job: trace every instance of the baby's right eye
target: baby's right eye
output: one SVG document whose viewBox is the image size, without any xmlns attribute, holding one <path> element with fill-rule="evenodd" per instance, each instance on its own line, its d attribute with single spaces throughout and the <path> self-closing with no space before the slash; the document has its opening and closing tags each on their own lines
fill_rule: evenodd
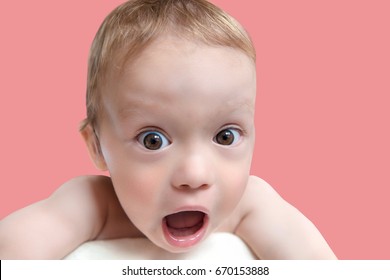
<svg viewBox="0 0 390 280">
<path fill-rule="evenodd" d="M 157 131 L 145 131 L 140 134 L 137 138 L 138 142 L 146 148 L 146 149 L 151 150 L 158 150 L 164 148 L 169 145 L 170 145 L 170 141 L 161 133 Z"/>
</svg>

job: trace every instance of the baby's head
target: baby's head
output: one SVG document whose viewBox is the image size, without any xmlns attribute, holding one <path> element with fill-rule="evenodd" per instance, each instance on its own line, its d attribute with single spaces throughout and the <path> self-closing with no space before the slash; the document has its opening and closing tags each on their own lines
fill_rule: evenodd
<svg viewBox="0 0 390 280">
<path fill-rule="evenodd" d="M 233 19 L 218 8 L 203 0 L 137 0 L 124 3 L 116 9 L 105 19 L 94 40 L 90 54 L 87 91 L 87 117 L 81 129 L 93 161 L 98 168 L 109 171 L 120 203 L 130 219 L 141 232 L 157 245 L 171 252 L 186 251 L 222 225 L 234 211 L 244 192 L 248 179 L 254 143 L 254 109 L 256 88 L 255 53 L 252 43 L 243 28 Z"/>
</svg>

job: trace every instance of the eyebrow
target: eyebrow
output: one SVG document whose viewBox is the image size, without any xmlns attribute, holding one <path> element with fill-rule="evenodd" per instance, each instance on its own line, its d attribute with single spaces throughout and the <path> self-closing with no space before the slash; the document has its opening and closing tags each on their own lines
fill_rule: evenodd
<svg viewBox="0 0 390 280">
<path fill-rule="evenodd" d="M 221 106 L 215 107 L 215 109 L 220 109 L 217 111 L 222 112 L 227 112 L 225 111 L 232 112 L 239 111 L 243 109 L 254 113 L 255 107 L 253 103 L 255 103 L 250 100 L 245 100 L 245 101 L 238 103 L 232 101 L 222 102 L 221 101 Z M 136 102 L 132 101 L 134 102 L 127 102 L 128 105 L 121 106 L 118 110 L 118 114 L 120 118 L 121 119 L 125 119 L 133 115 L 142 115 L 140 110 L 139 109 L 141 103 L 140 102 Z M 142 105 L 143 107 L 147 107 L 149 106 L 143 103 Z M 154 106 L 156 106 L 151 104 L 150 107 Z M 151 107 L 150 111 L 154 110 Z M 138 103 L 139 104 L 134 104 L 134 103 Z"/>
<path fill-rule="evenodd" d="M 232 111 L 240 110 L 244 107 L 245 109 L 245 106 L 248 110 L 253 111 L 254 111 L 255 107 L 255 101 L 253 100 L 245 99 L 245 100 L 238 103 L 237 103 L 233 101 L 226 102 L 228 106 L 232 107 Z"/>
<path fill-rule="evenodd" d="M 118 114 L 121 119 L 125 119 L 132 115 L 140 115 L 140 111 L 139 109 L 141 106 L 142 104 L 142 107 L 149 106 L 143 102 L 132 100 L 134 101 L 126 101 L 121 104 L 117 112 L 118 112 Z M 152 106 L 154 105 L 149 105 Z"/>
</svg>

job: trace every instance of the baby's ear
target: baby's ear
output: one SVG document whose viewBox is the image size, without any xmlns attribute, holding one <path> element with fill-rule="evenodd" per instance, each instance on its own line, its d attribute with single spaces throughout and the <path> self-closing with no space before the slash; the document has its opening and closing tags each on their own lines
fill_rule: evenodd
<svg viewBox="0 0 390 280">
<path fill-rule="evenodd" d="M 94 130 L 90 124 L 87 124 L 80 132 L 86 144 L 91 158 L 97 168 L 103 171 L 107 171 L 107 166 L 103 155 L 101 149 L 99 140 Z"/>
</svg>

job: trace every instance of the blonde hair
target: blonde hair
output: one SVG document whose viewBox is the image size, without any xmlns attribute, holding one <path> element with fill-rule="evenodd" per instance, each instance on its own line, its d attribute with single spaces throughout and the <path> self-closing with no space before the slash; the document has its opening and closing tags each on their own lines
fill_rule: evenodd
<svg viewBox="0 0 390 280">
<path fill-rule="evenodd" d="M 204 0 L 130 0 L 119 6 L 107 16 L 98 30 L 91 47 L 88 65 L 86 104 L 87 108 L 87 118 L 82 122 L 80 130 L 82 130 L 89 124 L 96 127 L 98 114 L 101 109 L 100 87 L 105 80 L 107 73 L 115 67 L 120 68 L 132 58 L 143 50 L 149 44 L 160 35 L 166 31 L 190 40 L 196 40 L 206 44 L 211 45 L 231 47 L 242 51 L 255 61 L 256 55 L 254 47 L 249 36 L 238 22 L 219 8 Z M 118 66 L 114 64 L 120 62 Z"/>
</svg>

